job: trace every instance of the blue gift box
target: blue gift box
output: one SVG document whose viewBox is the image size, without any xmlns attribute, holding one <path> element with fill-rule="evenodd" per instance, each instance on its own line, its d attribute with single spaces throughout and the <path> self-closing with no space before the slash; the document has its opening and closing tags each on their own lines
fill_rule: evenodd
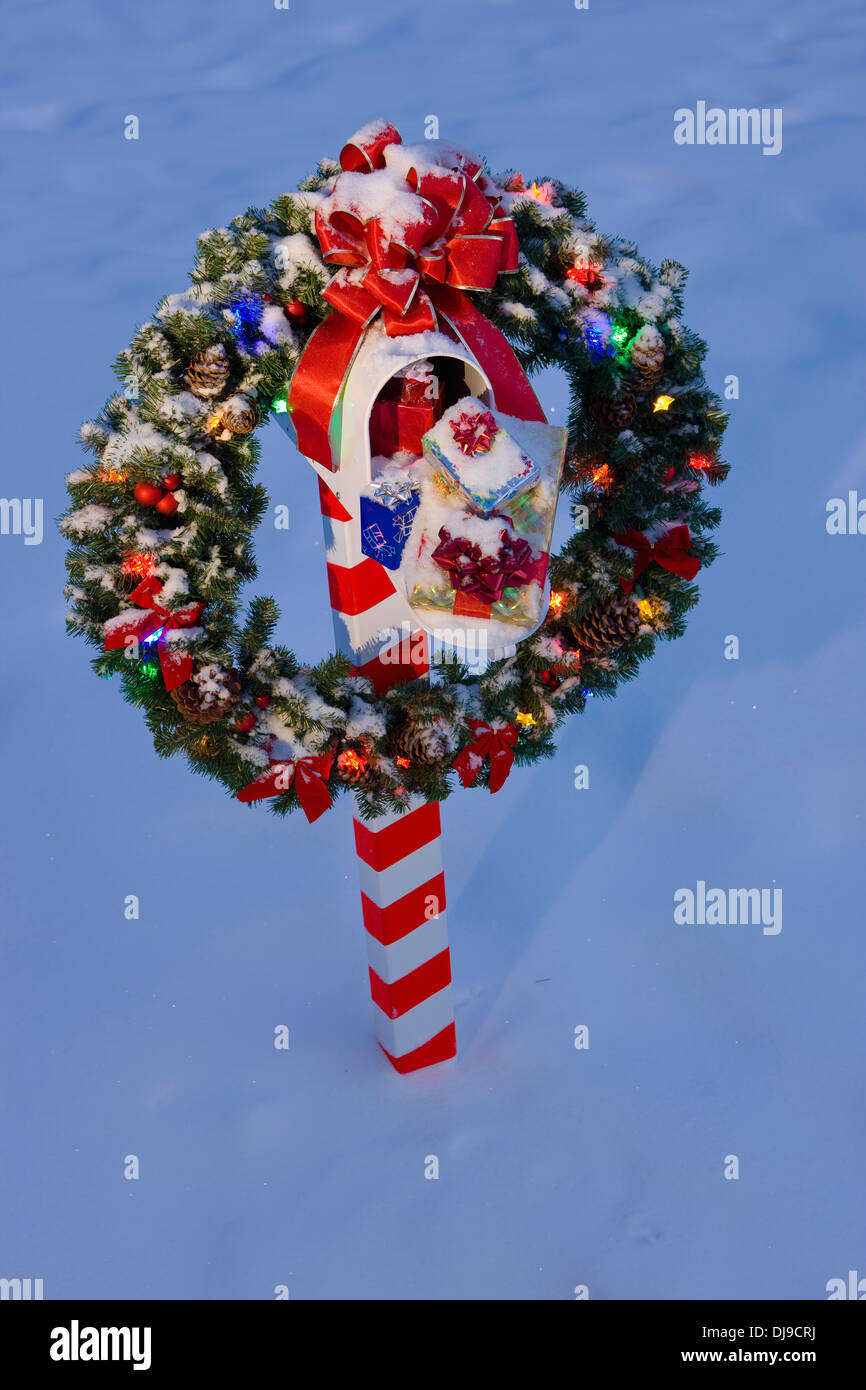
<svg viewBox="0 0 866 1390">
<path fill-rule="evenodd" d="M 362 495 L 360 515 L 362 550 L 364 555 L 374 559 L 387 568 L 394 570 L 400 566 L 404 549 L 420 504 L 420 494 L 413 489 L 409 500 L 396 502 L 392 507 Z"/>
</svg>

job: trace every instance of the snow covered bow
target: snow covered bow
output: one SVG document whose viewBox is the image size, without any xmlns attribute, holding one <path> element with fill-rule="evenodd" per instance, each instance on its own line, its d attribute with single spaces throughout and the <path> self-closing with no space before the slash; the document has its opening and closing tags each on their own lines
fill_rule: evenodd
<svg viewBox="0 0 866 1390">
<path fill-rule="evenodd" d="M 458 418 L 450 420 L 450 427 L 455 441 L 463 453 L 471 457 L 478 453 L 485 453 L 489 451 L 494 437 L 499 430 L 495 419 L 490 411 L 472 413 L 462 412 Z"/>
<path fill-rule="evenodd" d="M 270 769 L 237 793 L 235 798 L 245 803 L 281 795 L 291 787 L 293 780 L 300 804 L 309 823 L 313 822 L 332 806 L 332 798 L 326 783 L 331 769 L 333 754 L 329 752 L 300 758 L 296 760 L 270 760 Z"/>
<path fill-rule="evenodd" d="M 490 604 L 500 600 L 506 587 L 525 585 L 535 578 L 542 584 L 546 570 L 547 555 L 535 555 L 526 539 L 512 537 L 506 529 L 502 530 L 500 547 L 497 555 L 483 556 L 479 546 L 462 537 L 452 538 L 451 533 L 443 526 L 439 532 L 439 543 L 430 558 L 448 573 L 453 587 L 457 590 L 471 595 L 483 603 Z"/>
<path fill-rule="evenodd" d="M 475 158 L 447 147 L 421 151 L 413 164 L 407 152 L 397 155 L 402 143 L 398 130 L 382 120 L 360 130 L 340 152 L 341 172 L 328 198 L 316 209 L 315 228 L 325 262 L 339 268 L 323 296 L 338 311 L 323 321 L 310 338 L 290 386 L 290 407 L 300 452 L 333 469 L 327 429 L 336 399 L 366 329 L 380 315 L 387 336 L 415 335 L 436 329 L 463 340 L 488 371 L 499 407 L 527 419 L 542 419 L 539 405 L 504 337 L 471 303 L 464 292 L 492 289 L 498 275 L 518 269 L 518 242 L 513 220 L 500 211 L 501 192 L 489 184 Z"/>
<path fill-rule="evenodd" d="M 473 741 L 458 753 L 453 764 L 464 788 L 473 784 L 478 777 L 485 758 L 490 760 L 489 784 L 491 793 L 498 791 L 507 779 L 514 761 L 513 749 L 518 740 L 518 729 L 511 724 L 495 728 L 481 720 L 470 718 L 467 722 L 473 734 Z"/>
<path fill-rule="evenodd" d="M 149 612 L 114 624 L 106 634 L 104 650 L 124 649 L 134 640 L 141 644 L 156 639 L 160 665 L 166 690 L 171 691 L 186 682 L 192 673 L 193 665 L 192 657 L 185 651 L 175 651 L 165 644 L 165 636 L 172 630 L 193 627 L 206 606 L 199 602 L 177 609 L 174 613 L 156 602 L 156 595 L 162 588 L 162 581 L 154 576 L 142 581 L 130 595 L 131 601 Z"/>
<path fill-rule="evenodd" d="M 689 552 L 691 537 L 687 525 L 678 525 L 670 529 L 653 544 L 644 533 L 631 528 L 623 532 L 614 534 L 613 539 L 620 545 L 627 546 L 635 551 L 635 564 L 632 580 L 620 580 L 621 587 L 628 594 L 650 563 L 654 562 L 671 572 L 689 580 L 693 579 L 700 569 L 700 560 Z"/>
</svg>

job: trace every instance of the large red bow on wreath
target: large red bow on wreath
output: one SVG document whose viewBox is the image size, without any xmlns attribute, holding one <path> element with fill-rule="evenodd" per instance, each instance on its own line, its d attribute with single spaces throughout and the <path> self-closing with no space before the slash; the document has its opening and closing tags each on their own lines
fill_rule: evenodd
<svg viewBox="0 0 866 1390">
<path fill-rule="evenodd" d="M 309 822 L 313 822 L 332 806 L 332 798 L 326 781 L 330 773 L 333 754 L 329 752 L 300 758 L 296 760 L 270 760 L 269 770 L 235 794 L 237 800 L 247 803 L 280 795 L 291 787 L 293 780 L 300 804 Z"/>
<path fill-rule="evenodd" d="M 289 401 L 300 452 L 333 469 L 328 431 L 333 408 L 366 329 L 380 313 L 387 336 L 412 335 L 435 329 L 467 344 L 489 375 L 498 406 L 524 419 L 544 420 L 539 404 L 504 336 L 472 304 L 463 291 L 491 289 L 500 273 L 518 269 L 518 243 L 513 221 L 499 210 L 500 194 L 482 192 L 483 169 L 472 157 L 451 151 L 435 158 L 449 160 L 408 168 L 403 179 L 388 152 L 401 143 L 398 131 L 386 122 L 378 122 L 356 134 L 340 153 L 342 170 L 329 196 L 315 211 L 316 232 L 326 263 L 340 267 L 323 294 L 337 312 L 325 319 L 311 336 L 293 377 Z"/>
<path fill-rule="evenodd" d="M 518 740 L 518 729 L 510 724 L 495 728 L 481 720 L 470 718 L 467 722 L 473 733 L 473 741 L 459 752 L 453 763 L 464 788 L 473 784 L 478 777 L 485 758 L 490 760 L 489 784 L 491 793 L 498 791 L 507 779 L 514 761 L 513 749 Z"/>
<path fill-rule="evenodd" d="M 614 534 L 613 539 L 619 544 L 635 550 L 635 565 L 632 580 L 620 580 L 621 586 L 627 594 L 631 592 L 635 582 L 653 561 L 671 572 L 689 580 L 693 579 L 700 568 L 700 560 L 690 553 L 691 536 L 687 525 L 678 525 L 670 529 L 653 544 L 644 533 L 631 528 L 623 532 Z"/>
<path fill-rule="evenodd" d="M 165 636 L 172 630 L 194 626 L 206 606 L 199 602 L 188 605 L 173 612 L 157 603 L 155 596 L 162 588 L 162 581 L 153 576 L 139 583 L 130 596 L 132 602 L 149 612 L 113 626 L 106 636 L 104 650 L 125 648 L 132 638 L 142 644 L 159 632 L 157 647 L 160 664 L 166 690 L 171 691 L 188 680 L 193 670 L 193 659 L 187 651 L 175 651 L 165 643 Z"/>
</svg>

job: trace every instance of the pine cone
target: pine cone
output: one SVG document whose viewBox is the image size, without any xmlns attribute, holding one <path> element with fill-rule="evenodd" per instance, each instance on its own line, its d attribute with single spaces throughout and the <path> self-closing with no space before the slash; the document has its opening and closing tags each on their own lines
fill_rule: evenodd
<svg viewBox="0 0 866 1390">
<path fill-rule="evenodd" d="M 645 324 L 631 341 L 628 348 L 629 364 L 628 386 L 635 392 L 645 392 L 651 389 L 659 380 L 662 374 L 665 354 L 664 340 L 660 332 L 653 325 Z"/>
<path fill-rule="evenodd" d="M 440 761 L 448 754 L 448 742 L 447 737 L 441 725 L 416 723 L 409 719 L 397 731 L 393 740 L 395 751 L 412 762 L 429 765 Z"/>
<path fill-rule="evenodd" d="M 197 724 L 212 723 L 224 718 L 237 703 L 241 692 L 241 674 L 235 669 L 228 670 L 216 664 L 196 664 L 192 674 L 186 682 L 169 693 L 184 719 Z"/>
<path fill-rule="evenodd" d="M 256 403 L 249 397 L 238 392 L 228 399 L 219 409 L 218 414 L 214 416 L 212 428 L 216 438 L 222 441 L 227 441 L 235 435 L 246 435 L 256 429 L 260 419 L 260 414 Z"/>
<path fill-rule="evenodd" d="M 200 399 L 213 400 L 221 395 L 227 382 L 229 371 L 229 363 L 225 348 L 222 344 L 215 344 L 198 353 L 183 375 L 183 382 L 187 389 Z"/>
<path fill-rule="evenodd" d="M 618 432 L 628 428 L 635 414 L 636 402 L 630 391 L 617 397 L 593 396 L 588 403 L 589 413 L 602 428 Z"/>
<path fill-rule="evenodd" d="M 253 432 L 259 423 L 260 417 L 258 408 L 254 400 L 248 396 L 241 394 L 235 394 L 226 403 L 221 412 L 223 426 L 231 430 L 233 434 L 243 435 Z"/>
<path fill-rule="evenodd" d="M 585 613 L 571 628 L 577 645 L 586 656 L 601 656 L 620 646 L 635 635 L 641 623 L 638 602 L 633 595 L 615 594 Z"/>
<path fill-rule="evenodd" d="M 337 773 L 343 781 L 354 787 L 363 788 L 373 786 L 379 779 L 379 767 L 373 756 L 370 744 L 363 739 L 356 747 L 343 750 L 337 757 Z"/>
</svg>

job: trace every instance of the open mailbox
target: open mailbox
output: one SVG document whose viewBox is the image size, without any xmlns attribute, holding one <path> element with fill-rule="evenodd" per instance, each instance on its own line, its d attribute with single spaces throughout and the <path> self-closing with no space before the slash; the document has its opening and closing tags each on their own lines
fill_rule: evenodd
<svg viewBox="0 0 866 1390">
<path fill-rule="evenodd" d="M 353 519 L 354 562 L 367 559 L 384 567 L 403 602 L 405 620 L 460 653 L 461 647 L 483 648 L 491 659 L 508 651 L 542 624 L 547 609 L 549 552 L 567 436 L 566 429 L 514 416 L 499 409 L 488 377 L 466 346 L 439 332 L 391 338 L 371 326 L 348 373 L 331 419 L 330 440 L 334 471 L 312 463 Z"/>
</svg>

